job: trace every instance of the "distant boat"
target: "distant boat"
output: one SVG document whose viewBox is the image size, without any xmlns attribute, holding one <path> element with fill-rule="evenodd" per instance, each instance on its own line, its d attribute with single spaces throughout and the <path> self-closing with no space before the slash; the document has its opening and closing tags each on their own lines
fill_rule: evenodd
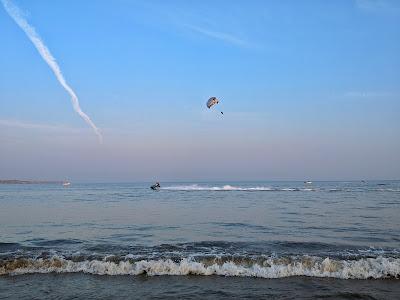
<svg viewBox="0 0 400 300">
<path fill-rule="evenodd" d="M 312 181 L 304 181 L 305 184 L 312 184 Z"/>
<path fill-rule="evenodd" d="M 69 186 L 72 184 L 70 182 L 66 181 L 65 183 L 64 181 L 62 185 L 65 187 Z"/>
</svg>

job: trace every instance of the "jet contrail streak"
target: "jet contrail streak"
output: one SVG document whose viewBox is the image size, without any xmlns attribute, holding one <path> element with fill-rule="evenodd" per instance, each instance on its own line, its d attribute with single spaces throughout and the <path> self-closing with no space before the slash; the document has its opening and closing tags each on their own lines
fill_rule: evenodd
<svg viewBox="0 0 400 300">
<path fill-rule="evenodd" d="M 7 0 L 1 0 L 4 7 L 7 12 L 14 20 L 18 25 L 25 33 L 34 45 L 42 57 L 52 70 L 56 77 L 59 82 L 68 93 L 71 97 L 71 101 L 74 109 L 84 120 L 87 124 L 91 126 L 98 137 L 101 144 L 102 141 L 102 136 L 99 129 L 97 127 L 92 121 L 87 114 L 82 111 L 80 107 L 78 97 L 72 89 L 67 83 L 63 76 L 59 66 L 47 47 L 44 44 L 40 37 L 35 30 L 25 19 L 22 15 L 18 7 L 14 5 L 11 1 Z"/>
</svg>

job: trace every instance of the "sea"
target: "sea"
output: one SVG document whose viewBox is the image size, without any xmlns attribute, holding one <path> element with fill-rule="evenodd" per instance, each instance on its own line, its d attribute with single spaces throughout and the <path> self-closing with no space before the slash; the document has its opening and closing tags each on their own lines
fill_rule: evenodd
<svg viewBox="0 0 400 300">
<path fill-rule="evenodd" d="M 60 184 L 0 184 L 0 299 L 400 299 L 400 181 L 347 181 L 333 182 L 271 181 L 265 182 L 161 182 L 161 190 L 153 191 L 149 187 L 152 183 L 74 183 L 65 188 Z"/>
</svg>

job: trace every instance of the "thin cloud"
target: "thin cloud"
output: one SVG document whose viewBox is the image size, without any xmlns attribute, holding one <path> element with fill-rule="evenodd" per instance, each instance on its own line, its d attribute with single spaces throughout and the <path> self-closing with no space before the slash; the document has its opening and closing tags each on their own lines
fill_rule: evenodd
<svg viewBox="0 0 400 300">
<path fill-rule="evenodd" d="M 389 97 L 394 96 L 394 94 L 389 92 L 382 92 L 364 91 L 350 91 L 345 93 L 344 92 L 344 96 L 350 98 L 378 98 Z"/>
<path fill-rule="evenodd" d="M 102 141 L 102 136 L 99 129 L 93 122 L 87 114 L 83 112 L 80 106 L 78 98 L 74 91 L 67 83 L 64 77 L 58 64 L 52 54 L 36 31 L 34 27 L 29 24 L 18 7 L 13 4 L 12 1 L 6 0 L 0 0 L 3 4 L 5 10 L 16 23 L 25 33 L 34 45 L 42 58 L 48 65 L 53 72 L 57 79 L 60 84 L 70 96 L 73 108 L 80 117 L 93 129 L 95 133 L 98 137 L 100 144 Z"/>
<path fill-rule="evenodd" d="M 398 1 L 397 0 L 393 1 L 387 0 L 355 0 L 355 4 L 357 8 L 363 11 L 373 13 L 392 13 L 390 14 L 396 13 L 396 14 L 400 12 L 400 6 Z"/>
<path fill-rule="evenodd" d="M 82 129 L 64 126 L 62 125 L 57 125 L 47 124 L 37 123 L 25 122 L 17 120 L 0 119 L 0 126 L 7 127 L 15 128 L 30 129 L 35 130 L 56 131 L 61 131 L 66 132 L 77 133 L 82 132 Z"/>
<path fill-rule="evenodd" d="M 159 4 L 146 3 L 145 8 L 149 9 L 152 20 L 151 24 L 153 25 L 160 22 L 167 27 L 171 25 L 181 31 L 188 31 L 225 43 L 239 47 L 248 48 L 253 48 L 255 45 L 231 32 L 230 33 L 211 29 L 209 28 L 220 28 L 220 24 L 231 24 L 238 25 L 237 17 L 235 17 L 233 12 L 227 17 L 228 22 L 221 20 L 214 15 L 214 16 L 209 12 L 203 11 L 202 17 L 200 19 L 198 11 L 193 11 L 180 7 L 179 9 L 168 6 L 169 5 L 163 6 Z"/>
<path fill-rule="evenodd" d="M 233 35 L 227 33 L 216 31 L 209 30 L 201 27 L 186 24 L 185 27 L 186 27 L 197 33 L 199 33 L 205 36 L 222 41 L 226 43 L 232 44 L 238 46 L 244 47 L 248 47 L 251 46 L 248 42 Z"/>
</svg>

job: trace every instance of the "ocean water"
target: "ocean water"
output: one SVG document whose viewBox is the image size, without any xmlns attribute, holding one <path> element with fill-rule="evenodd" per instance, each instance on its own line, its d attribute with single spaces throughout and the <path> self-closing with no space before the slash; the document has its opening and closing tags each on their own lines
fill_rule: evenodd
<svg viewBox="0 0 400 300">
<path fill-rule="evenodd" d="M 92 184 L 74 183 L 67 188 L 53 184 L 0 185 L 0 299 L 55 299 L 69 299 L 79 297 L 87 299 L 134 298 L 177 298 L 204 299 L 229 298 L 310 299 L 316 298 L 347 299 L 400 299 L 400 181 L 359 182 L 315 182 L 308 184 L 300 182 L 163 183 L 160 191 L 151 191 L 149 183 L 133 184 Z"/>
</svg>

